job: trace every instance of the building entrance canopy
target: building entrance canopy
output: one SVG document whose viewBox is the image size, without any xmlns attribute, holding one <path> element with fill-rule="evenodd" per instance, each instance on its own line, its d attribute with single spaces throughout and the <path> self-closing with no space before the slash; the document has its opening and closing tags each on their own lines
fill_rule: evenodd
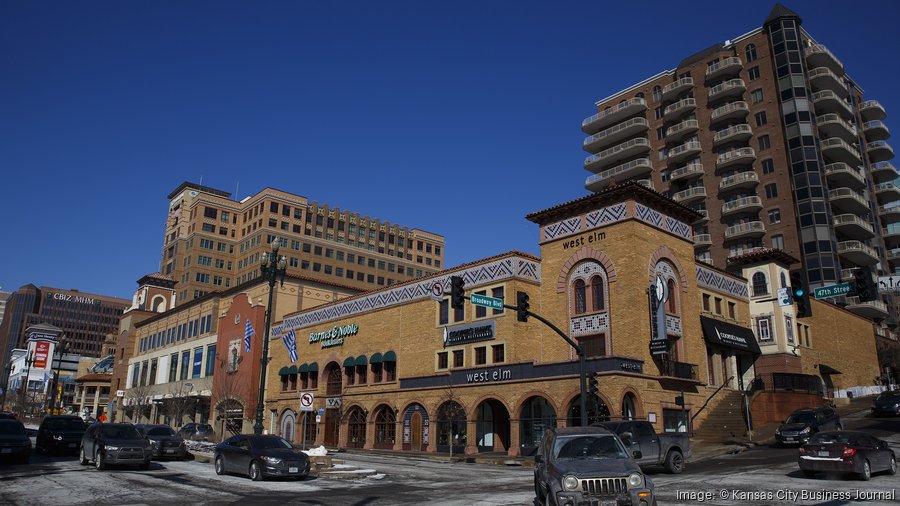
<svg viewBox="0 0 900 506">
<path fill-rule="evenodd" d="M 755 337 L 750 329 L 742 327 L 710 318 L 702 316 L 700 318 L 704 336 L 707 342 L 723 346 L 743 352 L 757 355 L 761 354 L 760 349 Z"/>
</svg>

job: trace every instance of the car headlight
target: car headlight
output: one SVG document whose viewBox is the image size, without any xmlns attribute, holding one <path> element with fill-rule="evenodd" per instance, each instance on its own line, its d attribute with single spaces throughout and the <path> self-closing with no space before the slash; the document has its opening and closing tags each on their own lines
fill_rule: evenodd
<svg viewBox="0 0 900 506">
<path fill-rule="evenodd" d="M 61 435 L 54 435 L 53 438 L 54 440 L 61 441 L 63 440 L 63 436 Z"/>
<path fill-rule="evenodd" d="M 775 433 L 776 434 L 780 435 L 782 431 L 781 432 L 781 427 L 777 427 L 779 428 L 776 428 Z"/>
<path fill-rule="evenodd" d="M 578 479 L 574 476 L 568 475 L 563 478 L 562 482 L 562 486 L 563 490 L 570 491 L 577 490 L 578 486 Z"/>
<path fill-rule="evenodd" d="M 158 448 L 160 443 L 158 441 L 152 440 L 150 442 L 150 446 L 154 448 Z"/>
<path fill-rule="evenodd" d="M 260 457 L 265 461 L 271 464 L 276 464 L 280 463 L 283 459 L 273 457 L 265 456 Z"/>
<path fill-rule="evenodd" d="M 811 427 L 807 427 L 800 431 L 800 434 L 805 434 L 810 432 L 811 431 Z"/>
<path fill-rule="evenodd" d="M 635 472 L 628 476 L 628 484 L 629 488 L 638 488 L 643 486 L 644 478 L 642 474 Z"/>
<path fill-rule="evenodd" d="M 103 448 L 107 451 L 118 451 L 119 449 L 119 447 L 115 446 L 106 446 Z"/>
</svg>

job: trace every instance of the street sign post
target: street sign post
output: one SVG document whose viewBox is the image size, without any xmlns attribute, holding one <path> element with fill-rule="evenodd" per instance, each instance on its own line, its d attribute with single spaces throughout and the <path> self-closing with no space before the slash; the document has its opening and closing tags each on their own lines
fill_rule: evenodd
<svg viewBox="0 0 900 506">
<path fill-rule="evenodd" d="M 300 411 L 315 411 L 315 408 L 313 407 L 314 399 L 314 394 L 309 392 L 305 392 L 300 395 Z"/>
<path fill-rule="evenodd" d="M 822 299 L 832 297 L 847 295 L 851 289 L 849 282 L 817 288 L 814 289 L 814 297 L 817 299 Z"/>
<path fill-rule="evenodd" d="M 793 303 L 790 292 L 788 288 L 779 288 L 777 292 L 777 296 L 778 302 L 780 307 L 789 306 Z"/>
<path fill-rule="evenodd" d="M 878 276 L 878 289 L 880 293 L 896 293 L 900 292 L 900 276 L 896 275 L 891 275 L 887 276 Z"/>
<path fill-rule="evenodd" d="M 444 290 L 443 286 L 440 282 L 436 282 L 432 284 L 430 292 L 430 297 L 434 300 L 438 301 L 442 301 L 444 297 Z"/>
<path fill-rule="evenodd" d="M 493 309 L 503 309 L 503 299 L 499 298 L 491 297 L 475 294 L 474 293 L 470 295 L 470 302 L 474 305 L 481 306 Z"/>
</svg>

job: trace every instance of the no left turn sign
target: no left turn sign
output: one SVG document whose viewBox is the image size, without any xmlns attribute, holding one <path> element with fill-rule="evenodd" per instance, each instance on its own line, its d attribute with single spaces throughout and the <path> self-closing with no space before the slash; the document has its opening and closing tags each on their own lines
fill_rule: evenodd
<svg viewBox="0 0 900 506">
<path fill-rule="evenodd" d="M 444 296 L 444 290 L 443 285 L 439 282 L 435 282 L 431 288 L 431 298 L 438 301 L 442 300 Z"/>
<path fill-rule="evenodd" d="M 300 411 L 314 411 L 313 405 L 314 399 L 314 394 L 307 392 L 305 392 L 300 395 Z"/>
</svg>

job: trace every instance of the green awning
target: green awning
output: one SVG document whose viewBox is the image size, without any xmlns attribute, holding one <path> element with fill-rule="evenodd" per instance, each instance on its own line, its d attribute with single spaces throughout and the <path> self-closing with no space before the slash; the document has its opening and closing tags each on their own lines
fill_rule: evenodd
<svg viewBox="0 0 900 506">
<path fill-rule="evenodd" d="M 356 365 L 356 359 L 353 357 L 347 357 L 343 363 L 344 367 L 352 367 Z"/>
<path fill-rule="evenodd" d="M 362 355 L 358 356 L 355 362 L 356 366 L 364 366 L 368 364 L 367 358 L 365 355 Z"/>
<path fill-rule="evenodd" d="M 312 362 L 314 363 L 310 363 L 308 369 L 309 372 L 317 372 L 318 370 L 318 366 L 316 362 Z"/>
<path fill-rule="evenodd" d="M 288 370 L 288 374 L 292 375 L 296 375 L 298 371 L 296 366 L 291 366 Z"/>
<path fill-rule="evenodd" d="M 282 367 L 279 371 L 279 375 L 282 376 L 288 375 L 288 367 Z"/>
<path fill-rule="evenodd" d="M 372 355 L 369 361 L 370 364 L 377 364 L 382 362 L 383 358 L 381 353 L 376 352 L 376 353 Z"/>
<path fill-rule="evenodd" d="M 308 364 L 304 363 L 303 364 L 299 366 L 298 371 L 300 373 L 304 373 L 308 372 Z"/>
<path fill-rule="evenodd" d="M 396 362 L 396 356 L 395 352 L 391 351 L 389 351 L 384 354 L 382 358 L 383 362 Z"/>
</svg>

